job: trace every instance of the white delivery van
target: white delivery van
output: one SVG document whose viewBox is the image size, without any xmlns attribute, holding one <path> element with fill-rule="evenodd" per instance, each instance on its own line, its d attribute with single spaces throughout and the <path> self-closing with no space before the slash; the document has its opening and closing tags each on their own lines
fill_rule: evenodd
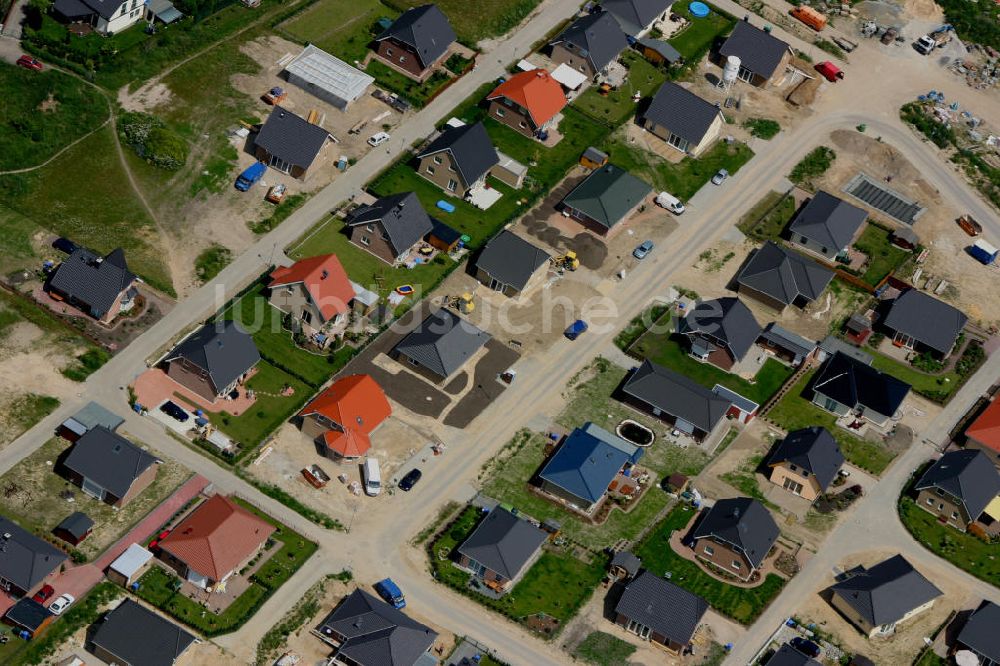
<svg viewBox="0 0 1000 666">
<path fill-rule="evenodd" d="M 667 192 L 663 191 L 658 194 L 655 199 L 656 204 L 664 208 L 677 215 L 683 214 L 685 207 L 681 201 Z"/>
<path fill-rule="evenodd" d="M 369 496 L 376 496 L 380 494 L 381 490 L 381 481 L 380 468 L 378 460 L 370 457 L 366 459 L 363 465 L 364 483 L 365 493 Z"/>
</svg>

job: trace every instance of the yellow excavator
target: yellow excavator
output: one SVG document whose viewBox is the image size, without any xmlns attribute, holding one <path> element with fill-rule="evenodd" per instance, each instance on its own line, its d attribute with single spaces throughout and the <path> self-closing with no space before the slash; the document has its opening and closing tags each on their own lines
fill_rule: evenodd
<svg viewBox="0 0 1000 666">
<path fill-rule="evenodd" d="M 551 259 L 552 266 L 557 269 L 575 271 L 579 268 L 580 263 L 575 252 L 573 251 L 567 251 L 565 254 Z"/>
<path fill-rule="evenodd" d="M 475 304 L 473 294 L 470 292 L 466 292 L 460 295 L 447 298 L 447 305 L 454 308 L 461 313 L 466 314 L 473 312 L 475 308 Z"/>
</svg>

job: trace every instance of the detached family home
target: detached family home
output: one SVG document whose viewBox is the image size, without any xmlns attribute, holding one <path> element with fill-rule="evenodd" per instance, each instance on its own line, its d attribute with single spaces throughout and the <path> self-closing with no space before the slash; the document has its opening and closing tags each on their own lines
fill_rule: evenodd
<svg viewBox="0 0 1000 666">
<path fill-rule="evenodd" d="M 31 534 L 9 519 L 0 516 L 0 590 L 15 598 L 29 594 L 66 561 L 67 555 L 47 542 Z"/>
<path fill-rule="evenodd" d="M 321 332 L 327 327 L 337 326 L 344 322 L 350 311 L 350 304 L 355 296 L 355 290 L 336 254 L 327 254 L 303 259 L 288 267 L 277 267 L 268 277 L 269 302 L 278 310 L 291 316 L 294 327 L 298 327 L 309 337 Z"/>
<path fill-rule="evenodd" d="M 443 61 L 447 55 L 452 44 L 457 38 L 445 15 L 436 5 L 429 4 L 409 9 L 400 16 L 382 33 L 376 39 L 376 54 L 380 60 L 409 77 L 421 82 L 430 75 L 437 64 Z"/>
<path fill-rule="evenodd" d="M 546 275 L 550 258 L 549 254 L 509 230 L 504 230 L 488 242 L 474 262 L 475 276 L 478 281 L 492 290 L 500 292 L 509 297 L 516 297 L 537 285 Z"/>
<path fill-rule="evenodd" d="M 768 660 L 763 666 L 822 666 L 819 662 L 803 654 L 787 643 L 784 643 Z"/>
<path fill-rule="evenodd" d="M 902 555 L 896 555 L 869 568 L 859 567 L 846 573 L 847 578 L 829 587 L 832 606 L 865 635 L 871 637 L 893 633 L 897 625 L 930 608 L 942 592 L 915 569 Z"/>
<path fill-rule="evenodd" d="M 763 246 L 756 250 L 736 278 L 739 293 L 748 296 L 780 312 L 790 305 L 803 308 L 818 298 L 833 279 L 833 271 L 793 251 L 786 249 L 772 241 L 767 241 Z"/>
<path fill-rule="evenodd" d="M 46 290 L 53 299 L 64 301 L 104 324 L 110 323 L 122 310 L 130 305 L 135 293 L 132 287 L 137 278 L 128 268 L 123 250 L 118 248 L 103 257 L 85 248 L 78 248 L 63 261 L 52 273 L 46 282 Z"/>
<path fill-rule="evenodd" d="M 280 106 L 276 106 L 254 139 L 254 149 L 256 158 L 275 170 L 304 181 L 310 168 L 332 137 L 328 131 L 317 125 Z"/>
<path fill-rule="evenodd" d="M 609 65 L 616 60 L 621 52 L 627 48 L 628 44 L 626 37 L 614 16 L 607 11 L 597 11 L 577 19 L 549 44 L 553 62 L 566 65 L 581 72 L 591 79 L 604 72 Z"/>
<path fill-rule="evenodd" d="M 830 261 L 847 252 L 864 225 L 867 218 L 867 212 L 822 190 L 817 192 L 801 210 L 789 226 L 789 238 L 792 243 L 806 250 L 819 255 Z"/>
<path fill-rule="evenodd" d="M 88 642 L 88 650 L 105 663 L 123 666 L 172 666 L 193 643 L 197 642 L 197 638 L 179 626 L 128 597 L 104 616 Z"/>
<path fill-rule="evenodd" d="M 751 349 L 763 330 L 748 307 L 735 297 L 724 297 L 718 299 L 701 302 L 678 321 L 678 332 L 686 336 L 690 344 L 690 354 L 702 362 L 706 362 L 727 371 L 743 360 Z"/>
<path fill-rule="evenodd" d="M 941 360 L 950 354 L 967 322 L 967 316 L 956 308 L 915 288 L 909 288 L 891 302 L 881 325 L 892 335 L 894 345 L 914 350 L 919 353 L 928 352 Z"/>
<path fill-rule="evenodd" d="M 973 449 L 964 449 L 946 453 L 933 464 L 915 484 L 914 489 L 918 494 L 916 500 L 919 506 L 937 517 L 942 522 L 963 531 L 978 521 L 987 527 L 996 521 L 983 513 L 1000 493 L 1000 474 L 983 452 Z"/>
<path fill-rule="evenodd" d="M 544 68 L 513 74 L 485 97 L 490 102 L 488 112 L 489 116 L 525 136 L 533 137 L 549 129 L 555 122 L 559 114 L 568 102 L 561 86 Z"/>
<path fill-rule="evenodd" d="M 179 343 L 165 358 L 168 376 L 179 384 L 211 402 L 228 395 L 241 383 L 260 360 L 260 355 L 251 335 L 238 323 L 234 321 L 208 323 Z"/>
<path fill-rule="evenodd" d="M 742 497 L 719 500 L 700 517 L 692 534 L 693 548 L 697 557 L 746 582 L 760 568 L 780 534 L 779 528 L 771 515 L 761 502 L 750 498 Z"/>
<path fill-rule="evenodd" d="M 497 593 L 506 593 L 515 585 L 541 554 L 541 548 L 548 538 L 549 534 L 499 506 L 491 510 L 464 542 L 457 549 L 459 566 L 473 573 L 475 577 Z"/>
<path fill-rule="evenodd" d="M 300 413 L 302 432 L 319 443 L 328 457 L 339 462 L 355 462 L 367 454 L 371 447 L 371 435 L 391 414 L 391 407 L 380 386 L 371 376 L 355 374 L 344 377 L 336 381 L 307 404 Z"/>
<path fill-rule="evenodd" d="M 84 513 L 76 510 L 60 522 L 52 531 L 53 535 L 66 542 L 74 546 L 78 545 L 90 535 L 94 526 L 94 521 Z"/>
<path fill-rule="evenodd" d="M 618 226 L 635 212 L 652 192 L 651 186 L 621 168 L 612 164 L 608 164 L 598 169 L 595 169 L 562 199 L 561 206 L 564 214 L 581 223 L 584 227 L 602 237 L 607 237 L 622 227 Z"/>
<path fill-rule="evenodd" d="M 424 209 L 414 192 L 405 192 L 382 197 L 371 204 L 358 207 L 347 216 L 345 222 L 349 230 L 349 237 L 351 242 L 386 262 L 392 264 L 403 259 L 410 250 L 434 230 L 434 221 Z"/>
<path fill-rule="evenodd" d="M 416 157 L 418 164 L 417 170 L 420 175 L 451 195 L 463 198 L 473 189 L 483 187 L 491 169 L 499 163 L 500 159 L 483 124 L 480 122 L 456 127 L 447 127 L 422 151 Z"/>
<path fill-rule="evenodd" d="M 165 537 L 159 541 L 160 558 L 173 568 L 186 580 L 202 588 L 213 587 L 218 583 L 226 581 L 259 553 L 275 530 L 273 526 L 225 496 L 216 494 L 200 504 Z"/>
<path fill-rule="evenodd" d="M 841 352 L 837 352 L 822 365 L 813 381 L 813 403 L 820 407 L 841 417 L 852 412 L 880 427 L 884 426 L 900 407 L 911 389 L 910 385 L 876 369 Z"/>
<path fill-rule="evenodd" d="M 965 431 L 967 448 L 981 450 L 990 460 L 1000 470 L 1000 400 L 993 400 L 986 408 Z"/>
<path fill-rule="evenodd" d="M 600 5 L 602 9 L 613 16 L 627 37 L 636 40 L 648 33 L 655 23 L 664 21 L 668 18 L 672 2 L 668 0 L 604 0 Z"/>
<path fill-rule="evenodd" d="M 985 599 L 971 614 L 957 636 L 956 643 L 956 650 L 964 649 L 972 651 L 980 659 L 981 666 L 997 666 L 1000 662 L 1000 633 L 998 629 L 1000 625 L 1000 606 Z"/>
<path fill-rule="evenodd" d="M 333 647 L 332 663 L 353 666 L 414 666 L 427 663 L 424 656 L 432 647 L 438 636 L 434 631 L 365 591 L 357 589 L 341 602 L 320 624 L 317 631 L 322 640 Z"/>
<path fill-rule="evenodd" d="M 405 336 L 393 349 L 390 354 L 396 360 L 405 365 L 418 374 L 436 383 L 441 383 L 453 376 L 490 340 L 491 336 L 449 310 L 439 309 L 427 315 L 420 325 Z"/>
<path fill-rule="evenodd" d="M 147 10 L 144 0 L 127 0 L 123 2 L 116 0 L 56 0 L 52 6 L 55 14 L 68 22 L 79 22 L 88 24 L 97 32 L 103 35 L 111 35 L 122 31 L 147 17 Z M 165 22 L 170 22 L 182 16 L 169 4 L 174 13 L 160 11 Z"/>
<path fill-rule="evenodd" d="M 745 20 L 738 23 L 720 48 L 718 54 L 718 65 L 723 66 L 730 55 L 740 58 L 741 65 L 738 71 L 738 78 L 756 87 L 765 87 L 780 80 L 793 55 L 791 47 L 785 42 L 766 31 L 757 28 Z"/>
<path fill-rule="evenodd" d="M 64 474 L 71 482 L 82 488 L 84 493 L 114 507 L 124 507 L 155 480 L 157 469 L 157 458 L 125 438 L 101 426 L 96 426 L 77 440 L 62 464 Z"/>
<path fill-rule="evenodd" d="M 814 426 L 790 432 L 775 447 L 767 463 L 769 470 L 769 480 L 785 489 L 810 501 L 814 501 L 828 489 L 844 463 L 845 459 L 835 439 L 826 429 L 818 426 Z"/>
<path fill-rule="evenodd" d="M 57 434 L 70 442 L 74 442 L 94 428 L 101 426 L 113 432 L 123 423 L 124 419 L 94 401 L 90 401 L 72 416 L 66 419 L 58 428 Z"/>
<path fill-rule="evenodd" d="M 644 570 L 626 584 L 615 609 L 614 622 L 628 631 L 661 647 L 674 654 L 679 654 L 689 645 L 709 606 L 707 601 L 648 571 Z"/>
<path fill-rule="evenodd" d="M 697 157 L 717 140 L 724 122 L 722 111 L 719 107 L 674 82 L 666 82 L 656 92 L 640 121 L 643 127 L 680 152 Z"/>
<path fill-rule="evenodd" d="M 647 360 L 631 373 L 621 387 L 621 399 L 626 403 L 667 423 L 677 430 L 700 442 L 715 434 L 731 406 L 730 402 L 685 376 Z"/>
</svg>

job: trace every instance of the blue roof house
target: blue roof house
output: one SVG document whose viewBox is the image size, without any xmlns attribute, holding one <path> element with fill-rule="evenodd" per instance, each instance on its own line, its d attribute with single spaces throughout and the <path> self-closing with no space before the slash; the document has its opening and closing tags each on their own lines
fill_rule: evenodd
<svg viewBox="0 0 1000 666">
<path fill-rule="evenodd" d="M 589 422 L 571 432 L 544 466 L 539 475 L 542 490 L 553 497 L 584 513 L 591 514 L 602 504 L 612 483 L 618 475 L 635 465 L 643 454 L 644 450 Z"/>
</svg>

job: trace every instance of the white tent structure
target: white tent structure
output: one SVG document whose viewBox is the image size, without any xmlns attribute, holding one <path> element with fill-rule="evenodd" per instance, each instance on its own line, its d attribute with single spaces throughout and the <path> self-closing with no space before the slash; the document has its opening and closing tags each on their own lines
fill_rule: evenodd
<svg viewBox="0 0 1000 666">
<path fill-rule="evenodd" d="M 581 86 L 589 78 L 584 74 L 563 63 L 558 66 L 552 73 L 551 77 L 569 90 L 575 90 Z"/>
<path fill-rule="evenodd" d="M 374 78 L 330 54 L 309 43 L 300 54 L 285 67 L 289 83 L 294 84 L 320 99 L 344 110 L 353 102 L 363 95 L 369 86 L 374 82 Z"/>
</svg>

